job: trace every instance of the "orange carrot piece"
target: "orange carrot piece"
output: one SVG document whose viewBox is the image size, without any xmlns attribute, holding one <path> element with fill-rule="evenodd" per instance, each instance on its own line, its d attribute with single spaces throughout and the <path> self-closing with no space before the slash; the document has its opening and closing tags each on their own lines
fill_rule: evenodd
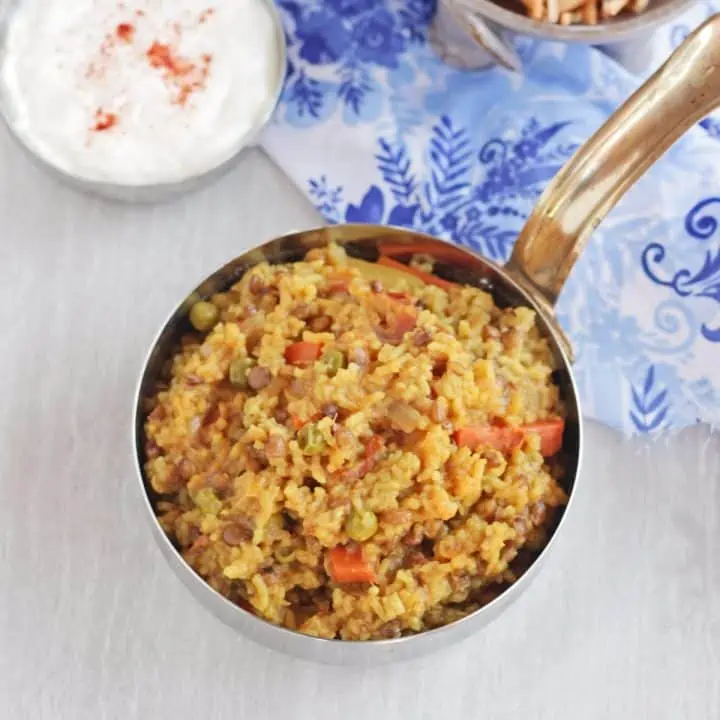
<svg viewBox="0 0 720 720">
<path fill-rule="evenodd" d="M 328 554 L 328 567 L 332 580 L 339 584 L 368 582 L 373 583 L 376 579 L 373 569 L 365 559 L 361 546 L 351 549 L 341 545 L 330 550 Z"/>
<path fill-rule="evenodd" d="M 491 447 L 505 454 L 520 446 L 527 435 L 533 433 L 540 435 L 541 443 L 541 451 L 544 457 L 550 457 L 558 453 L 561 449 L 564 430 L 564 420 L 560 418 L 553 418 L 517 427 L 487 425 L 461 428 L 456 430 L 453 437 L 458 446 L 468 446 L 472 451 L 483 445 Z"/>
<path fill-rule="evenodd" d="M 466 253 L 461 250 L 450 245 L 444 246 L 439 246 L 435 244 L 424 244 L 421 240 L 420 242 L 407 244 L 395 243 L 383 243 L 380 250 L 381 254 L 389 257 L 408 256 L 418 254 L 426 254 L 438 260 L 454 262 L 465 262 L 467 259 Z"/>
<path fill-rule="evenodd" d="M 561 418 L 552 418 L 527 424 L 522 426 L 522 429 L 525 434 L 530 433 L 536 433 L 540 435 L 541 443 L 541 451 L 544 457 L 550 457 L 558 453 L 562 447 L 563 437 L 565 426 L 565 421 Z"/>
<path fill-rule="evenodd" d="M 310 342 L 301 341 L 292 344 L 285 349 L 285 357 L 287 362 L 293 365 L 303 365 L 312 363 L 320 357 L 321 347 L 319 344 Z"/>
<path fill-rule="evenodd" d="M 517 428 L 494 426 L 483 426 L 467 427 L 456 430 L 453 437 L 458 446 L 465 446 L 473 450 L 481 446 L 489 446 L 505 454 L 520 446 L 524 438 L 524 434 L 521 429 Z"/>
<path fill-rule="evenodd" d="M 436 286 L 446 290 L 458 287 L 456 284 L 438 277 L 434 275 L 404 264 L 384 255 L 378 258 L 377 263 L 384 266 L 393 268 L 399 271 L 405 272 L 418 278 L 427 284 Z"/>
</svg>

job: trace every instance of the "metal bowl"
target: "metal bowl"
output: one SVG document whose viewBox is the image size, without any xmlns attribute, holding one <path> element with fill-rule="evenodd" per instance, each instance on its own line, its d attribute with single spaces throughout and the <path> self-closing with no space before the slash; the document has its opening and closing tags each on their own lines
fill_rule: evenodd
<svg viewBox="0 0 720 720">
<path fill-rule="evenodd" d="M 528 36 L 547 40 L 589 44 L 600 46 L 634 72 L 645 69 L 651 57 L 651 35 L 658 26 L 667 22 L 691 4 L 691 0 L 654 0 L 644 12 L 638 14 L 626 13 L 590 26 L 579 24 L 567 26 L 533 19 L 516 10 L 505 0 L 439 0 L 437 12 L 431 28 L 431 38 L 440 55 L 450 63 L 468 69 L 477 69 L 497 64 L 515 71 L 521 71 L 521 63 L 511 43 L 519 36 Z"/>
<path fill-rule="evenodd" d="M 232 628 L 265 645 L 292 655 L 326 663 L 354 665 L 375 664 L 414 657 L 468 636 L 495 618 L 527 588 L 545 559 L 572 506 L 581 454 L 581 431 L 579 402 L 562 336 L 535 300 L 505 272 L 491 262 L 468 251 L 453 248 L 460 258 L 451 265 L 445 259 L 447 243 L 413 231 L 376 225 L 340 225 L 300 232 L 275 239 L 235 259 L 204 280 L 172 313 L 152 345 L 136 394 L 133 438 L 136 467 L 142 490 L 146 513 L 161 550 L 179 577 L 203 605 Z M 558 370 L 556 377 L 567 412 L 564 450 L 567 462 L 566 474 L 562 483 L 569 496 L 569 502 L 550 541 L 523 576 L 493 601 L 465 618 L 443 627 L 398 639 L 360 642 L 319 639 L 273 625 L 232 603 L 213 589 L 188 566 L 161 528 L 153 510 L 154 495 L 144 475 L 144 400 L 152 395 L 170 356 L 176 351 L 180 336 L 189 330 L 187 317 L 189 304 L 197 300 L 225 290 L 258 262 L 285 263 L 300 260 L 310 249 L 324 246 L 330 242 L 342 244 L 350 255 L 372 261 L 376 259 L 383 244 L 422 243 L 427 254 L 439 250 L 437 256 L 443 276 L 451 280 L 480 287 L 492 293 L 498 303 L 504 306 L 530 305 L 539 313 L 540 326 L 550 342 Z"/>
<path fill-rule="evenodd" d="M 243 149 L 253 145 L 262 130 L 269 122 L 280 99 L 283 87 L 287 62 L 287 44 L 281 16 L 273 0 L 263 0 L 269 10 L 274 27 L 277 52 L 277 75 L 270 99 L 250 130 L 237 140 L 237 144 L 228 157 L 219 164 L 205 171 L 178 181 L 147 184 L 126 184 L 90 179 L 70 173 L 50 162 L 34 149 L 30 141 L 15 127 L 13 106 L 0 75 L 0 116 L 14 139 L 32 162 L 52 176 L 75 189 L 116 201 L 136 203 L 154 203 L 171 199 L 205 186 L 228 172 L 237 162 Z M 0 8 L 0 69 L 3 65 L 8 31 L 15 11 L 21 4 L 23 0 L 10 0 Z"/>
</svg>

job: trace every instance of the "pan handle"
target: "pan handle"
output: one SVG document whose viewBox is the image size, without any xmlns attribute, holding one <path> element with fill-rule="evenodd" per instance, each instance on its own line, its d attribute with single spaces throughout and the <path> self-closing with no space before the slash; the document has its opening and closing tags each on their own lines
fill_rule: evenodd
<svg viewBox="0 0 720 720">
<path fill-rule="evenodd" d="M 632 185 L 691 127 L 720 104 L 720 13 L 703 24 L 683 42 L 667 61 L 576 153 L 545 190 L 519 236 L 506 269 L 539 303 L 549 315 L 570 272 L 592 232 Z"/>
</svg>

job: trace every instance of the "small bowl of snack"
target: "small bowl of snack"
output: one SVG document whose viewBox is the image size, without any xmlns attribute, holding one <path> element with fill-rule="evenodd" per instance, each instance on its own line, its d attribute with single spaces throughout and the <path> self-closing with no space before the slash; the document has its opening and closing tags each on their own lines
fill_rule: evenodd
<svg viewBox="0 0 720 720">
<path fill-rule="evenodd" d="M 51 2 L 43 0 L 14 0 L 4 6 L 0 27 L 0 111 L 13 136 L 38 164 L 72 185 L 110 198 L 133 201 L 157 201 L 191 189 L 225 171 L 268 121 L 279 97 L 285 72 L 285 39 L 280 19 L 272 0 L 180 0 L 174 3 L 159 3 L 148 0 Z"/>
<path fill-rule="evenodd" d="M 521 63 L 512 45 L 513 36 L 521 35 L 601 46 L 635 72 L 644 69 L 650 57 L 652 31 L 689 5 L 689 0 L 439 0 L 437 12 L 431 30 L 432 41 L 440 55 L 450 63 L 470 69 L 496 64 L 521 72 Z"/>
</svg>

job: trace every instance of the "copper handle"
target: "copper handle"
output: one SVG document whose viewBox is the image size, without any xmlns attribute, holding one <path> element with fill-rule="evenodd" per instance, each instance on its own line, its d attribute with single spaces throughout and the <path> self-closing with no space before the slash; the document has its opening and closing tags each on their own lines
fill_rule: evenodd
<svg viewBox="0 0 720 720">
<path fill-rule="evenodd" d="M 712 17 L 686 39 L 659 70 L 614 113 L 558 174 L 544 192 L 518 238 L 506 269 L 527 290 L 533 294 L 548 315 L 590 234 L 627 191 L 681 135 L 720 104 L 720 14 Z"/>
</svg>

